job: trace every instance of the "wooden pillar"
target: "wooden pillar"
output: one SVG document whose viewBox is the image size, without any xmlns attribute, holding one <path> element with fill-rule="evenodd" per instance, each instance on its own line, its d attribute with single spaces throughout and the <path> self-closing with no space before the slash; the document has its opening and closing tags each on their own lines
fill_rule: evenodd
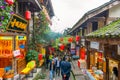
<svg viewBox="0 0 120 80">
<path fill-rule="evenodd" d="M 106 59 L 106 74 L 104 76 L 104 80 L 109 80 L 109 59 Z"/>
<path fill-rule="evenodd" d="M 120 80 L 120 63 L 119 61 L 118 68 L 118 80 Z"/>
<path fill-rule="evenodd" d="M 100 28 L 104 26 L 104 21 L 99 20 L 98 23 L 98 28 Z"/>
</svg>

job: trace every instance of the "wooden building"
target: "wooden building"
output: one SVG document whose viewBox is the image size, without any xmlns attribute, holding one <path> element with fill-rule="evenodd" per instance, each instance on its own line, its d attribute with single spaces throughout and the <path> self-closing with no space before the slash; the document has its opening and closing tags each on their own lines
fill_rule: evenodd
<svg viewBox="0 0 120 80">
<path fill-rule="evenodd" d="M 119 71 L 119 61 L 120 61 L 118 56 L 119 52 L 117 51 L 119 51 L 118 47 L 120 43 L 119 42 L 120 39 L 118 35 L 119 35 L 119 27 L 117 25 L 119 24 L 120 12 L 120 1 L 118 0 L 112 0 L 100 6 L 99 7 L 87 12 L 73 27 L 69 32 L 69 34 L 74 35 L 78 34 L 82 37 L 81 42 L 84 41 L 84 45 L 86 46 L 87 50 L 87 66 L 89 70 L 92 66 L 98 67 L 96 68 L 99 69 L 103 71 L 104 73 L 104 80 L 112 80 L 111 72 L 112 72 L 113 67 L 109 67 L 112 65 L 112 66 L 115 65 Z M 118 76 L 118 80 L 120 79 Z M 94 35 L 94 36 L 92 35 L 93 33 Z M 120 72 L 120 71 L 118 72 L 119 74 Z"/>
</svg>

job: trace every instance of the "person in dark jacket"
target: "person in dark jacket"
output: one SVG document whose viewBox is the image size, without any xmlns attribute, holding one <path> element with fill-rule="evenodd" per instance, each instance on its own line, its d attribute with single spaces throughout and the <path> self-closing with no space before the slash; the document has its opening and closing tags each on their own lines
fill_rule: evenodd
<svg viewBox="0 0 120 80">
<path fill-rule="evenodd" d="M 60 76 L 60 70 L 61 62 L 61 58 L 59 56 L 56 62 L 56 75 Z"/>
<path fill-rule="evenodd" d="M 71 65 L 69 61 L 69 57 L 66 57 L 64 62 L 63 60 L 61 63 L 61 70 L 62 80 L 69 80 L 71 68 Z"/>
</svg>

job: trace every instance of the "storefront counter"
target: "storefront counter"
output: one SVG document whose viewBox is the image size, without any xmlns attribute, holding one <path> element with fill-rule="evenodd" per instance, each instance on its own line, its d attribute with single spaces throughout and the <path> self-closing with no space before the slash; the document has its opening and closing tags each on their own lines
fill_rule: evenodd
<svg viewBox="0 0 120 80">
<path fill-rule="evenodd" d="M 103 74 L 99 74 L 96 72 L 91 71 L 93 70 L 87 70 L 86 73 L 90 79 L 91 80 L 103 80 Z"/>
</svg>

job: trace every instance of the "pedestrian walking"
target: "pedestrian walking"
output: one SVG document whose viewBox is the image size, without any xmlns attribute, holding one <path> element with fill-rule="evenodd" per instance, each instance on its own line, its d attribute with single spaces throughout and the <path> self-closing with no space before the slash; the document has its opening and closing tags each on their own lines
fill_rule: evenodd
<svg viewBox="0 0 120 80">
<path fill-rule="evenodd" d="M 59 56 L 58 59 L 56 62 L 56 75 L 60 76 L 60 71 L 61 59 Z"/>
<path fill-rule="evenodd" d="M 69 61 L 69 57 L 66 57 L 64 62 L 64 59 L 61 63 L 61 70 L 62 80 L 69 80 L 71 68 L 71 65 Z"/>
<path fill-rule="evenodd" d="M 53 59 L 50 63 L 50 75 L 49 76 L 50 80 L 54 80 L 53 79 L 55 76 L 55 67 L 54 63 L 55 64 Z"/>
</svg>

